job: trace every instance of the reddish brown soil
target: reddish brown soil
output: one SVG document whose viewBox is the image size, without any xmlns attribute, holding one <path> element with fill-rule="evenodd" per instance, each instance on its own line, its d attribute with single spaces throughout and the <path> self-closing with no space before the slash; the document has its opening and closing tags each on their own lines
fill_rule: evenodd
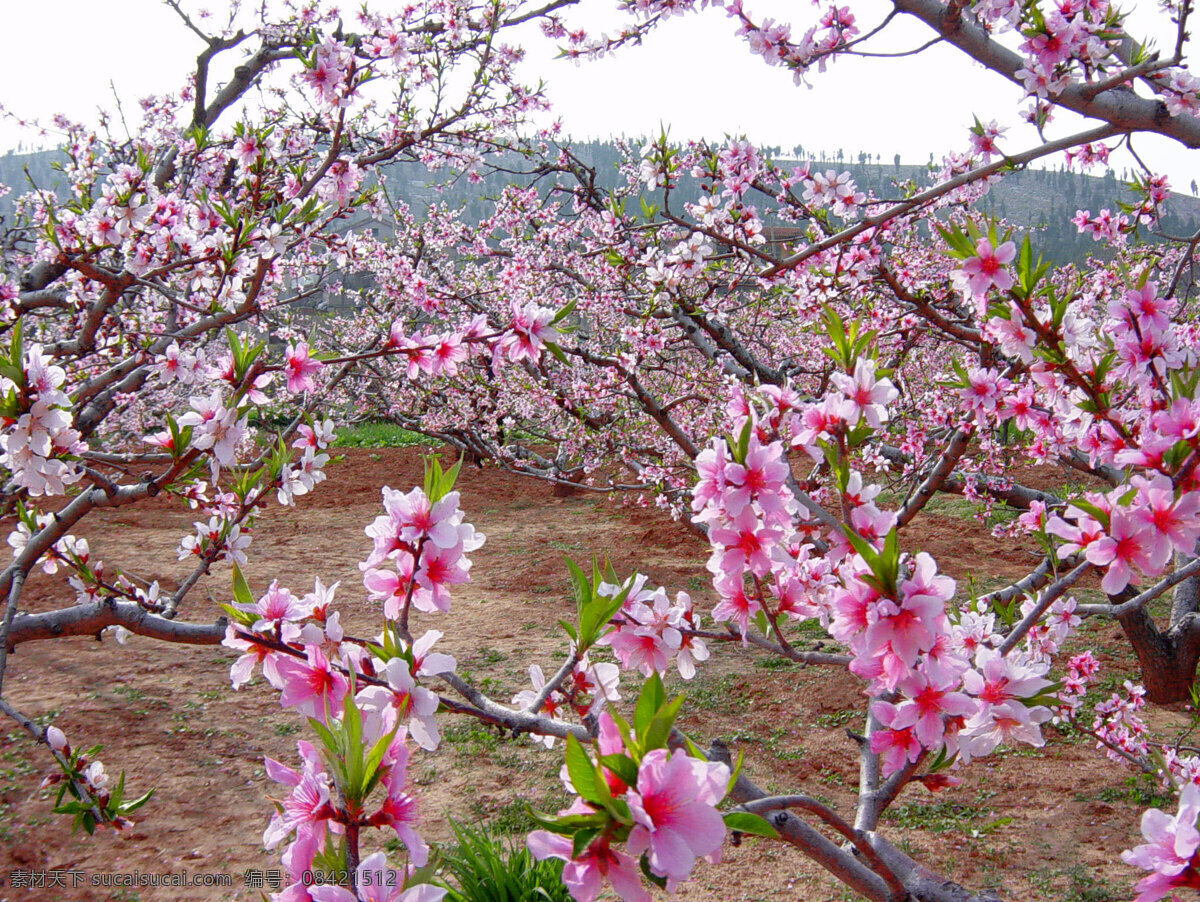
<svg viewBox="0 0 1200 902">
<path fill-rule="evenodd" d="M 60 889 L 0 889 L 0 900 L 176 900 L 257 899 L 258 891 L 244 887 L 244 871 L 277 867 L 278 857 L 260 846 L 276 786 L 264 778 L 263 755 L 290 763 L 307 729 L 260 679 L 238 693 L 228 688 L 231 654 L 220 648 L 171 646 L 135 637 L 122 647 L 109 638 L 33 643 L 20 647 L 10 663 L 4 693 L 20 710 L 57 723 L 73 741 L 104 746 L 101 756 L 112 771 L 127 770 L 130 793 L 157 791 L 129 832 L 72 836 L 67 819 L 49 814 L 51 794 L 36 787 L 48 760 L 23 733 L 11 728 L 0 737 L 0 877 L 17 869 L 74 871 L 85 885 Z M 702 543 L 684 526 L 655 511 L 626 509 L 586 494 L 558 499 L 542 484 L 470 468 L 462 473 L 463 508 L 488 542 L 474 557 L 473 582 L 456 594 L 451 615 L 422 618 L 417 626 L 446 632 L 439 646 L 502 701 L 526 685 L 529 662 L 551 669 L 565 641 L 554 623 L 571 612 L 562 557 L 607 556 L 621 574 L 638 567 L 659 583 L 709 601 Z M 973 888 L 991 888 L 1010 899 L 1123 899 L 1136 876 L 1115 857 L 1136 842 L 1141 807 L 1124 782 L 1128 775 L 1079 739 L 1049 730 L 1045 752 L 1011 751 L 965 769 L 963 786 L 932 795 L 919 786 L 907 789 L 884 832 L 935 869 Z M 758 653 L 722 646 L 692 684 L 673 683 L 690 694 L 680 725 L 700 741 L 719 736 L 746 753 L 748 774 L 769 790 L 809 792 L 849 813 L 858 775 L 847 728 L 857 727 L 865 700 L 845 671 L 775 667 Z M 380 485 L 405 488 L 420 481 L 420 461 L 414 452 L 352 450 L 330 469 L 330 482 L 293 510 L 277 510 L 259 521 L 247 576 L 258 591 L 274 578 L 303 593 L 315 578 L 343 581 L 337 597 L 350 633 L 375 633 L 379 613 L 363 599 L 358 563 L 370 547 L 362 527 L 380 512 Z M 434 842 L 448 838 L 447 818 L 490 818 L 497 828 L 518 826 L 521 801 L 551 809 L 564 800 L 556 778 L 562 754 L 448 718 L 440 751 L 415 754 L 412 770 L 423 804 L 423 833 Z M 852 898 L 807 860 L 785 847 L 750 840 L 725 850 L 726 866 L 705 868 L 677 896 L 686 902 Z M 157 502 L 90 520 L 86 532 L 96 557 L 169 586 L 188 572 L 188 562 L 176 563 L 175 548 L 193 518 Z M 938 514 L 911 529 L 905 543 L 931 550 L 947 573 L 981 583 L 1020 574 L 1029 557 L 967 520 Z M 90 885 L 102 875 L 177 872 L 231 875 L 232 888 L 109 888 Z M 214 601 L 229 600 L 228 573 L 222 570 L 200 586 L 180 616 L 199 622 L 217 617 Z M 1103 643 L 1108 676 L 1119 686 L 1131 663 L 1113 625 L 1096 625 L 1088 640 Z M 29 594 L 36 610 L 67 604 L 72 596 L 55 578 L 37 577 Z M 1155 711 L 1157 726 L 1174 730 L 1181 716 Z"/>
</svg>

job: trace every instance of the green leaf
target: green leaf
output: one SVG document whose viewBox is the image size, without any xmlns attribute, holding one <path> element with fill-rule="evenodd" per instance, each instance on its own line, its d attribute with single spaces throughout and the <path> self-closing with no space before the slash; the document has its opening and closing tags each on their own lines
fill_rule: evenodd
<svg viewBox="0 0 1200 902">
<path fill-rule="evenodd" d="M 371 793 L 378 781 L 380 774 L 379 768 L 382 760 L 391 746 L 400 724 L 398 724 L 388 734 L 379 738 L 371 748 L 364 762 L 363 777 L 363 787 L 362 798 L 366 799 Z"/>
<path fill-rule="evenodd" d="M 598 804 L 602 800 L 603 792 L 597 784 L 597 775 L 593 762 L 574 735 L 567 735 L 565 757 L 569 778 L 574 789 L 584 800 Z"/>
<path fill-rule="evenodd" d="M 641 736 L 643 753 L 653 749 L 665 747 L 675 719 L 684 700 L 685 695 L 679 695 L 660 708 L 651 720 L 645 734 Z"/>
<path fill-rule="evenodd" d="M 127 814 L 140 808 L 146 804 L 154 794 L 155 790 L 152 788 L 143 795 L 131 802 L 129 802 L 122 806 L 121 813 Z"/>
<path fill-rule="evenodd" d="M 607 768 L 628 786 L 633 787 L 637 785 L 638 766 L 631 758 L 624 754 L 601 755 L 600 763 Z"/>
<path fill-rule="evenodd" d="M 340 741 L 329 728 L 318 720 L 310 717 L 308 720 L 309 725 L 316 733 L 331 756 L 337 757 L 342 751 Z"/>
<path fill-rule="evenodd" d="M 578 643 L 578 635 L 575 627 L 567 621 L 561 619 L 557 621 L 573 642 Z"/>
<path fill-rule="evenodd" d="M 249 627 L 259 620 L 257 615 L 251 612 L 240 610 L 228 604 L 218 602 L 218 606 L 237 624 Z"/>
<path fill-rule="evenodd" d="M 753 428 L 753 421 L 752 417 L 747 417 L 737 441 L 737 446 L 735 456 L 738 463 L 744 464 L 749 450 L 749 443 Z"/>
<path fill-rule="evenodd" d="M 726 795 L 732 792 L 743 767 L 744 759 L 744 750 L 739 749 L 737 758 L 730 772 L 730 776 L 727 784 Z M 700 757 L 702 760 L 707 757 L 698 749 L 692 752 L 694 757 Z M 691 745 L 689 739 L 689 746 Z"/>
<path fill-rule="evenodd" d="M 434 455 L 423 456 L 425 468 L 423 488 L 424 493 L 432 503 L 436 501 L 435 496 L 443 475 L 439 459 Z"/>
<path fill-rule="evenodd" d="M 555 325 L 571 314 L 576 307 L 578 300 L 574 299 L 561 308 L 551 320 L 550 325 Z"/>
<path fill-rule="evenodd" d="M 13 327 L 11 338 L 11 346 L 10 361 L 13 367 L 23 371 L 24 362 L 23 359 L 23 319 L 18 317 Z M 12 380 L 20 386 L 24 386 L 24 378 L 22 373 L 21 378 Z"/>
<path fill-rule="evenodd" d="M 235 563 L 232 570 L 232 590 L 235 603 L 246 605 L 254 605 L 254 599 L 250 588 L 239 566 Z M 254 618 L 251 622 L 255 622 L 258 618 Z"/>
<path fill-rule="evenodd" d="M 667 879 L 656 874 L 651 871 L 649 865 L 647 856 L 643 854 L 640 860 L 640 867 L 644 877 L 655 885 L 661 889 L 665 890 L 667 885 Z"/>
<path fill-rule="evenodd" d="M 643 739 L 648 728 L 654 716 L 667 700 L 661 678 L 656 671 L 648 678 L 643 687 L 635 707 L 633 726 L 639 739 Z"/>
<path fill-rule="evenodd" d="M 110 814 L 115 813 L 118 809 L 124 792 L 125 780 L 125 772 L 122 771 L 114 788 L 110 795 L 107 810 Z"/>
<path fill-rule="evenodd" d="M 609 821 L 608 815 L 603 812 L 595 812 L 588 814 L 562 815 L 551 815 L 526 806 L 526 814 L 539 825 L 561 835 L 569 835 L 581 829 L 606 825 Z"/>
<path fill-rule="evenodd" d="M 464 458 L 461 455 L 452 467 L 443 473 L 440 483 L 440 491 L 439 500 L 449 494 L 453 489 L 459 475 Z"/>
<path fill-rule="evenodd" d="M 634 761 L 640 761 L 640 756 L 632 729 L 629 723 L 610 705 L 608 714 L 617 728 L 622 740 L 625 750 L 634 754 Z"/>
<path fill-rule="evenodd" d="M 563 556 L 569 572 L 573 596 L 576 606 L 577 614 L 581 617 L 591 601 L 592 589 L 586 576 L 578 565 L 568 558 Z"/>
<path fill-rule="evenodd" d="M 591 844 L 601 834 L 601 829 L 588 827 L 579 830 L 573 835 L 572 846 L 572 858 L 581 858 Z"/>
<path fill-rule="evenodd" d="M 779 838 L 779 833 L 771 824 L 761 817 L 753 813 L 742 811 L 733 811 L 724 814 L 723 819 L 727 828 L 732 831 L 774 839 Z"/>
</svg>

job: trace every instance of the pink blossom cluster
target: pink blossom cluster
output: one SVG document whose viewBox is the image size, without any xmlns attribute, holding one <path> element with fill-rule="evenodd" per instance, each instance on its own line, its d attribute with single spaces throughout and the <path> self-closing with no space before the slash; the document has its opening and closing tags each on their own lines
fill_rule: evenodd
<svg viewBox="0 0 1200 902">
<path fill-rule="evenodd" d="M 237 623 L 229 626 L 223 645 L 243 652 L 231 668 L 231 682 L 238 689 L 251 678 L 255 665 L 261 665 L 264 678 L 280 692 L 280 704 L 320 721 L 341 715 L 344 698 L 349 687 L 348 673 L 355 672 L 370 682 L 358 691 L 355 701 L 367 716 L 385 722 L 388 730 L 401 723 L 411 738 L 424 749 L 436 749 L 440 740 L 434 715 L 439 705 L 436 694 L 419 683 L 421 679 L 455 671 L 455 658 L 431 650 L 443 633 L 430 630 L 411 644 L 402 639 L 396 640 L 396 656 L 384 660 L 367 654 L 364 643 L 350 640 L 344 633 L 339 612 L 329 610 L 338 584 L 326 588 L 318 578 L 312 591 L 299 598 L 274 581 L 258 602 L 234 604 L 233 609 L 246 615 Z M 386 646 L 386 634 L 375 641 Z"/>
<path fill-rule="evenodd" d="M 1158 809 L 1152 808 L 1144 812 L 1141 827 L 1146 842 L 1122 853 L 1121 857 L 1127 864 L 1147 870 L 1151 873 L 1138 882 L 1136 902 L 1155 902 L 1166 897 L 1175 900 L 1182 898 L 1174 891 L 1188 889 L 1194 892 L 1200 888 L 1200 788 L 1191 783 L 1182 790 L 1176 815 L 1170 816 Z"/>
<path fill-rule="evenodd" d="M 853 373 L 835 372 L 829 377 L 832 387 L 819 402 L 801 403 L 797 397 L 784 402 L 787 411 L 794 411 L 779 427 L 789 437 L 791 447 L 803 449 L 815 462 L 825 459 L 820 443 L 834 442 L 837 436 L 863 422 L 873 429 L 881 429 L 889 419 L 888 406 L 899 397 L 899 392 L 888 377 L 877 377 L 877 362 L 868 358 L 860 358 L 854 362 Z"/>
<path fill-rule="evenodd" d="M 806 203 L 818 207 L 828 207 L 836 215 L 847 219 L 855 217 L 867 198 L 864 192 L 858 191 L 855 183 L 849 172 L 836 173 L 833 169 L 809 175 L 805 166 L 799 176 L 805 188 L 803 196 Z"/>
<path fill-rule="evenodd" d="M 55 753 L 61 769 L 44 777 L 40 785 L 41 790 L 69 781 L 81 792 L 92 813 L 104 816 L 114 789 L 111 779 L 102 761 L 87 754 L 73 750 L 61 729 L 52 725 L 45 729 L 44 741 Z M 133 826 L 134 822 L 122 814 L 110 819 L 101 819 L 99 823 L 108 825 L 117 830 L 123 830 Z"/>
<path fill-rule="evenodd" d="M 191 410 L 179 417 L 179 425 L 193 428 L 190 447 L 202 451 L 210 451 L 220 466 L 231 466 L 235 461 L 237 446 L 248 436 L 248 416 L 239 416 L 240 412 L 237 406 L 226 406 L 222 389 L 216 388 L 207 396 L 194 396 L 190 398 Z"/>
<path fill-rule="evenodd" d="M 531 302 L 521 305 L 514 301 L 512 305 L 512 317 L 497 346 L 498 352 L 511 362 L 529 361 L 536 362 L 546 344 L 554 342 L 559 336 L 558 331 L 551 325 L 555 312 Z"/>
<path fill-rule="evenodd" d="M 1200 493 L 1178 491 L 1169 477 L 1157 475 L 1152 478 L 1137 476 L 1131 478 L 1132 498 L 1126 486 L 1107 493 L 1086 493 L 1087 508 L 1069 504 L 1062 515 L 1052 514 L 1045 526 L 1046 532 L 1065 541 L 1059 550 L 1062 555 L 1081 554 L 1091 563 L 1107 570 L 1100 586 L 1107 594 L 1115 594 L 1139 579 L 1138 572 L 1153 576 L 1161 574 L 1170 566 L 1174 552 L 1190 554 L 1200 536 Z"/>
<path fill-rule="evenodd" d="M 975 255 L 966 259 L 961 268 L 951 275 L 956 288 L 966 296 L 973 298 L 982 310 L 988 290 L 994 287 L 1001 291 L 1006 291 L 1014 285 L 1014 279 L 1009 266 L 1016 258 L 1017 250 L 1014 241 L 1005 241 L 994 247 L 989 239 L 980 237 L 975 247 Z"/>
<path fill-rule="evenodd" d="M 86 448 L 72 422 L 70 397 L 62 389 L 67 377 L 65 371 L 44 358 L 41 346 L 34 344 L 24 354 L 22 386 L 16 386 L 10 379 L 0 377 L 0 393 L 21 389 L 20 396 L 27 400 L 15 418 L 0 418 L 4 428 L 0 436 L 0 465 L 10 471 L 17 484 L 34 496 L 62 495 L 68 486 L 78 481 L 83 475 L 76 464 L 63 458 L 81 453 Z"/>
<path fill-rule="evenodd" d="M 329 461 L 329 455 L 324 452 L 334 437 L 333 421 L 327 419 L 310 425 L 301 423 L 297 428 L 298 435 L 290 446 L 301 451 L 300 461 L 289 461 L 280 471 L 277 498 L 281 505 L 290 507 L 296 497 L 305 495 L 326 479 L 325 466 Z"/>
<path fill-rule="evenodd" d="M 1043 99 L 1052 99 L 1073 81 L 1119 62 L 1115 60 L 1110 42 L 1112 25 L 1109 3 L 1104 0 L 1069 0 L 1042 13 L 1036 20 L 1028 19 L 1030 27 L 1022 31 L 1025 39 L 1020 48 L 1024 55 L 1024 67 L 1015 73 L 1023 83 L 1028 94 Z"/>
<path fill-rule="evenodd" d="M 208 561 L 228 561 L 243 566 L 246 562 L 246 550 L 252 542 L 252 535 L 235 520 L 214 515 L 207 521 L 198 521 L 194 522 L 195 533 L 182 537 L 177 554 L 179 560 L 183 560 L 192 555 Z"/>
<path fill-rule="evenodd" d="M 322 896 L 311 890 L 315 856 L 325 850 L 328 843 L 344 837 L 348 825 L 390 829 L 405 848 L 413 865 L 421 868 L 428 859 L 428 846 L 413 827 L 417 820 L 417 805 L 408 780 L 409 752 L 403 727 L 395 731 L 382 720 L 366 720 L 363 734 L 369 746 L 391 734 L 379 768 L 382 799 L 366 808 L 348 805 L 336 786 L 320 751 L 306 740 L 297 743 L 302 768 L 296 770 L 270 758 L 264 759 L 268 776 L 288 790 L 262 836 L 265 848 L 273 849 L 290 838 L 281 857 L 284 869 L 291 883 L 283 890 L 270 896 L 276 902 L 339 902 L 344 896 L 329 894 Z M 422 895 L 412 892 L 401 893 L 395 880 L 384 887 L 375 887 L 376 899 L 405 902 L 441 898 L 437 895 Z M 378 870 L 387 866 L 380 852 L 362 863 Z"/>
<path fill-rule="evenodd" d="M 973 152 L 980 155 L 984 162 L 989 162 L 993 156 L 999 152 L 996 142 L 1008 128 L 998 125 L 994 119 L 986 123 L 978 123 L 971 131 L 971 148 Z"/>
<path fill-rule="evenodd" d="M 1113 692 L 1108 700 L 1096 705 L 1092 730 L 1098 741 L 1098 748 L 1103 749 L 1111 760 L 1119 762 L 1129 760 L 1126 756 L 1143 757 L 1148 751 L 1149 727 L 1139 713 L 1145 706 L 1145 689 L 1126 680 L 1124 684 L 1125 694 Z"/>
<path fill-rule="evenodd" d="M 450 587 L 469 581 L 470 560 L 465 556 L 483 545 L 485 537 L 464 521 L 464 513 L 458 508 L 460 493 L 452 491 L 433 504 L 420 487 L 405 493 L 384 486 L 382 493 L 386 515 L 376 518 L 365 530 L 373 542 L 373 551 L 359 566 L 364 572 L 364 583 L 371 599 L 384 602 L 384 615 L 390 619 L 399 619 L 410 604 L 418 610 L 447 612 L 450 604 Z"/>
<path fill-rule="evenodd" d="M 672 659 L 683 679 L 690 679 L 696 674 L 696 664 L 708 659 L 709 651 L 703 639 L 693 634 L 699 629 L 701 616 L 695 609 L 688 593 L 679 591 L 673 603 L 663 588 L 650 589 L 643 574 L 635 574 L 623 605 L 614 618 L 615 628 L 600 639 L 597 644 L 610 646 L 623 668 L 638 670 L 645 676 L 665 673 Z M 596 592 L 603 597 L 615 597 L 623 587 L 605 583 Z"/>
<path fill-rule="evenodd" d="M 398 349 L 407 359 L 406 375 L 411 380 L 417 380 L 423 376 L 457 376 L 459 367 L 469 356 L 469 344 L 473 339 L 470 329 L 467 333 L 450 332 L 431 335 L 420 334 L 411 336 L 403 334 L 401 322 L 396 320 L 389 335 L 388 347 Z M 484 324 L 477 322 L 476 330 L 481 330 Z"/>
<path fill-rule="evenodd" d="M 1091 235 L 1094 241 L 1102 241 L 1114 245 L 1122 245 L 1126 243 L 1131 224 L 1129 217 L 1124 214 L 1113 214 L 1109 209 L 1103 208 L 1094 218 L 1089 210 L 1079 210 L 1071 220 L 1076 226 L 1079 233 Z"/>
<path fill-rule="evenodd" d="M 651 873 L 666 880 L 668 892 L 688 878 L 698 858 L 718 861 L 726 830 L 716 806 L 724 798 L 730 771 L 725 764 L 690 758 L 685 750 L 658 748 L 646 752 L 638 763 L 635 783 L 628 785 L 611 769 L 603 768 L 610 795 L 626 804 L 633 822 L 626 841 L 626 853 L 614 848 L 608 830 L 590 842 L 580 855 L 575 853 L 571 838 L 541 829 L 528 834 L 527 845 L 537 859 L 557 858 L 566 862 L 562 878 L 576 902 L 594 902 L 606 881 L 624 902 L 650 902 L 650 894 L 642 887 L 638 862 L 640 856 Z M 606 712 L 599 717 L 598 754 L 615 755 L 624 752 L 624 742 L 612 718 Z M 559 815 L 589 815 L 598 810 L 580 797 Z M 567 778 L 568 790 L 575 792 Z"/>
<path fill-rule="evenodd" d="M 1071 719 L 1082 703 L 1087 691 L 1088 684 L 1094 680 L 1101 666 L 1090 650 L 1072 656 L 1068 661 L 1061 687 L 1056 694 L 1060 704 L 1056 709 L 1056 718 Z"/>
<path fill-rule="evenodd" d="M 1087 143 L 1066 151 L 1064 155 L 1068 168 L 1078 163 L 1081 169 L 1086 170 L 1096 165 L 1106 165 L 1110 154 L 1110 148 L 1102 143 Z"/>
<path fill-rule="evenodd" d="M 741 0 L 730 0 L 724 4 L 729 16 L 739 20 L 738 34 L 746 38 L 752 53 L 760 56 L 770 65 L 780 65 L 793 70 L 795 83 L 799 84 L 804 81 L 807 71 L 814 64 L 823 72 L 829 61 L 835 58 L 859 33 L 854 13 L 849 7 L 832 4 L 825 8 L 816 24 L 810 27 L 798 41 L 792 41 L 790 26 L 767 19 L 759 23 L 753 22 L 744 11 Z"/>
<path fill-rule="evenodd" d="M 689 238 L 676 244 L 669 252 L 664 253 L 652 247 L 640 261 L 646 268 L 647 279 L 654 284 L 659 284 L 668 289 L 676 289 L 687 279 L 701 274 L 713 249 L 703 232 L 694 232 Z"/>
<path fill-rule="evenodd" d="M 539 664 L 531 664 L 528 671 L 532 688 L 521 690 L 511 699 L 521 710 L 561 719 L 568 709 L 581 718 L 600 714 L 608 703 L 620 701 L 620 670 L 617 665 L 607 662 L 592 663 L 585 652 L 573 665 L 569 674 L 558 689 L 551 690 L 536 708 L 535 704 L 543 695 L 547 680 Z M 531 739 L 550 749 L 556 741 L 554 735 L 530 733 Z"/>
<path fill-rule="evenodd" d="M 707 564 L 720 600 L 711 617 L 718 622 L 733 622 L 745 637 L 751 617 L 763 608 L 762 588 L 777 567 L 789 561 L 776 559 L 777 550 L 792 533 L 792 521 L 799 508 L 786 482 L 790 474 L 781 442 L 763 443 L 752 429 L 740 463 L 724 440 L 716 439 L 695 458 L 699 479 L 693 491 L 692 508 L 696 513 L 693 520 L 706 526 L 713 551 Z M 755 589 L 747 591 L 747 577 L 754 583 Z"/>
</svg>

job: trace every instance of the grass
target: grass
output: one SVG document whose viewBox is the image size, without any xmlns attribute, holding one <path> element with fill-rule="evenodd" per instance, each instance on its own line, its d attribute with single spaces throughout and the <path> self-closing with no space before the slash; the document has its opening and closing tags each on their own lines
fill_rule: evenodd
<svg viewBox="0 0 1200 902">
<path fill-rule="evenodd" d="M 362 423 L 340 427 L 332 446 L 350 448 L 385 448 L 439 445 L 437 441 L 419 433 L 412 432 L 392 423 L 380 421 L 368 421 Z"/>
<path fill-rule="evenodd" d="M 972 826 L 981 821 L 991 813 L 989 809 L 973 804 L 943 800 L 934 803 L 924 802 L 910 802 L 892 807 L 883 815 L 883 819 L 903 828 L 927 830 L 931 832 L 967 832 Z"/>
<path fill-rule="evenodd" d="M 501 740 L 498 734 L 481 726 L 476 721 L 467 721 L 452 724 L 444 728 L 441 733 L 443 741 L 462 748 L 463 752 L 468 755 L 475 756 L 494 751 L 498 746 Z"/>
<path fill-rule="evenodd" d="M 1117 900 L 1130 898 L 1129 889 L 1115 887 L 1106 881 L 1096 878 L 1082 863 L 1067 867 L 1055 869 L 1047 868 L 1036 871 L 1030 875 L 1030 882 L 1039 892 L 1039 898 L 1054 899 L 1060 902 L 1113 902 Z"/>
<path fill-rule="evenodd" d="M 444 884 L 450 889 L 446 899 L 453 902 L 568 902 L 571 896 L 562 881 L 563 862 L 553 859 L 537 861 L 521 843 L 497 836 L 494 830 L 478 826 L 462 825 L 451 821 L 457 843 L 443 849 L 441 859 Z"/>
<path fill-rule="evenodd" d="M 1153 807 L 1160 808 L 1173 806 L 1176 796 L 1169 792 L 1164 792 L 1159 781 L 1149 774 L 1135 774 L 1126 777 L 1121 787 L 1105 787 L 1094 795 L 1097 800 L 1103 802 L 1122 802 L 1131 803 L 1140 808 Z M 1082 800 L 1087 801 L 1086 795 Z"/>
<path fill-rule="evenodd" d="M 700 676 L 687 689 L 684 711 L 703 711 L 728 714 L 734 713 L 744 708 L 745 703 L 741 696 L 740 683 L 737 677 L 727 674 L 715 678 Z"/>
<path fill-rule="evenodd" d="M 520 799 L 513 799 L 497 806 L 488 806 L 478 800 L 473 801 L 470 806 L 471 814 L 481 821 L 486 821 L 488 830 L 494 833 L 514 836 L 523 835 L 537 825 L 526 809 L 526 802 Z"/>
<path fill-rule="evenodd" d="M 863 720 L 865 712 L 852 708 L 816 715 L 815 722 L 818 726 L 830 729 L 842 727 L 854 721 Z"/>
</svg>

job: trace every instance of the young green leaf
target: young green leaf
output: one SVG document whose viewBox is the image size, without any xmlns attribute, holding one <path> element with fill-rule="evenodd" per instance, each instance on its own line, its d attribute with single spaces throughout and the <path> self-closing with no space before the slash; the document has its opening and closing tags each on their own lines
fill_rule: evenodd
<svg viewBox="0 0 1200 902">
<path fill-rule="evenodd" d="M 732 811 L 724 814 L 723 819 L 727 828 L 732 831 L 775 839 L 779 837 L 778 831 L 767 821 L 758 815 L 743 811 Z"/>
</svg>

